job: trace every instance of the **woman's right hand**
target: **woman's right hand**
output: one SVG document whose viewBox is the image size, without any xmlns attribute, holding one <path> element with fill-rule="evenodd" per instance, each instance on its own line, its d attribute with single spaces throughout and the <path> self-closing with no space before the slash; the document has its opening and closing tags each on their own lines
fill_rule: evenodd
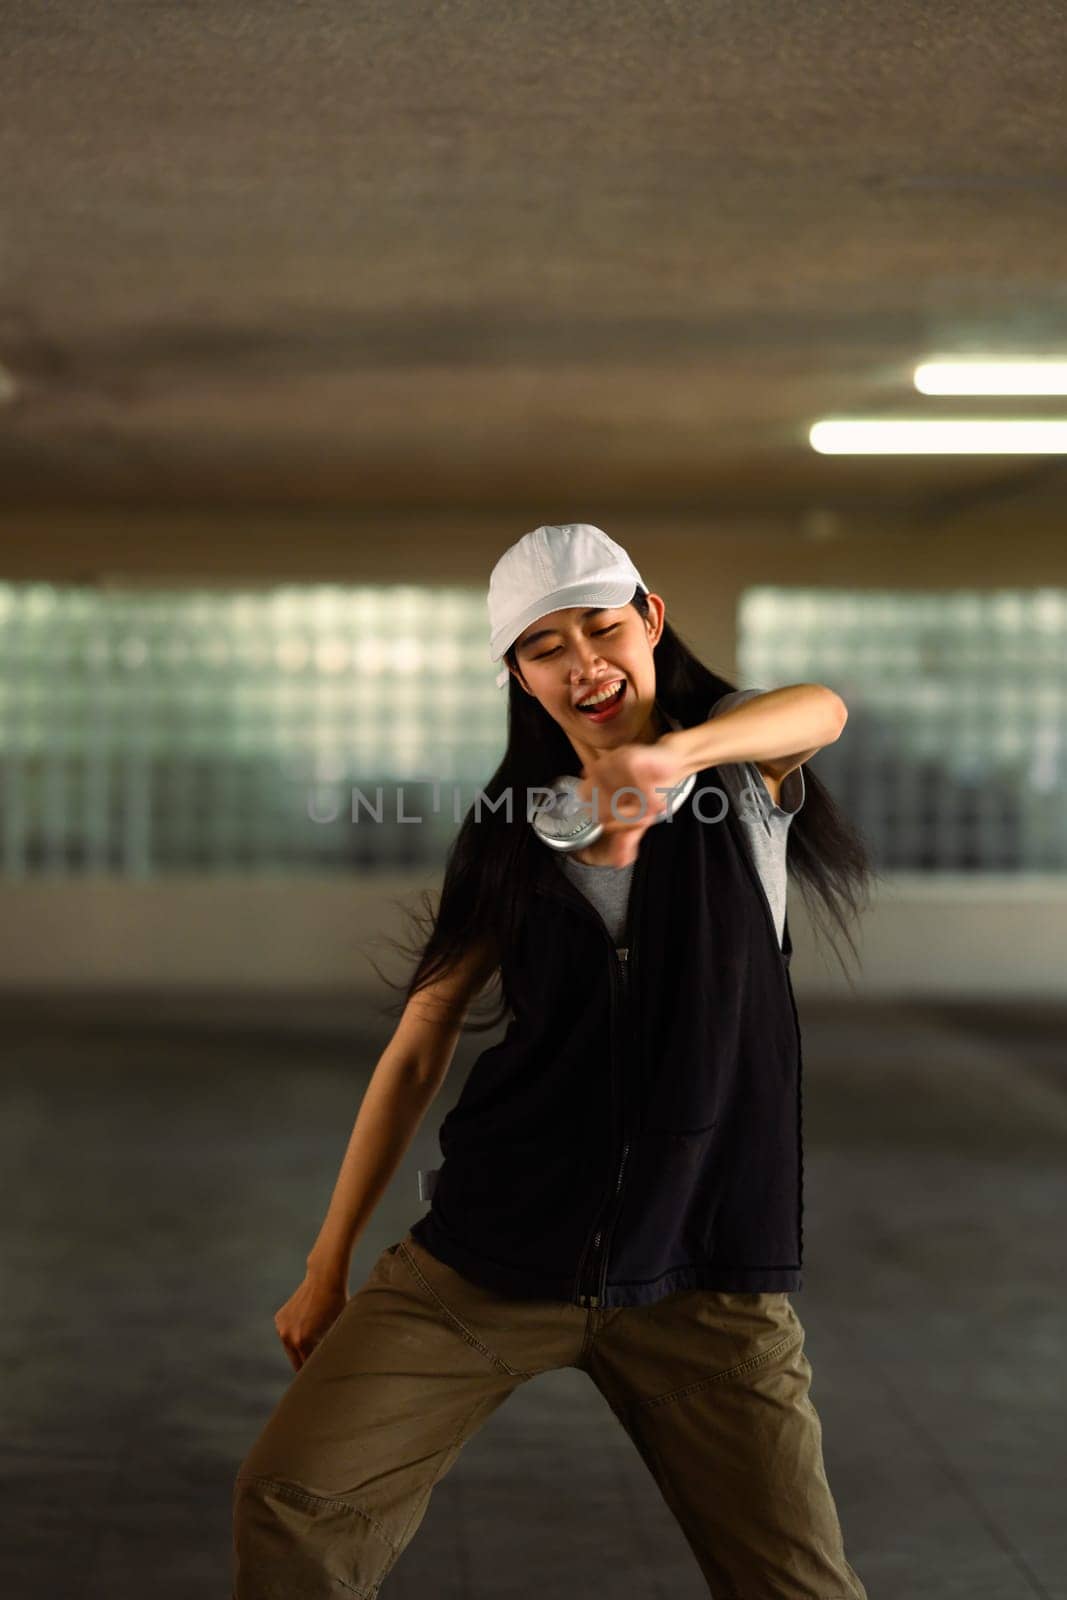
<svg viewBox="0 0 1067 1600">
<path fill-rule="evenodd" d="M 309 1271 L 296 1291 L 275 1314 L 274 1323 L 292 1366 L 298 1371 L 327 1332 L 347 1303 L 348 1296 L 344 1282 Z"/>
</svg>

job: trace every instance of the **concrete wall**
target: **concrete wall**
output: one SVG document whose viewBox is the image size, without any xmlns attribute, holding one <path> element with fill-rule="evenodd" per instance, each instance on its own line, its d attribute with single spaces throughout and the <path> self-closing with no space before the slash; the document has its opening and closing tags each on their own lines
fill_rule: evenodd
<svg viewBox="0 0 1067 1600">
<path fill-rule="evenodd" d="M 384 942 L 407 932 L 395 899 L 415 905 L 417 889 L 437 886 L 426 876 L 331 880 L 307 877 L 248 880 L 235 875 L 208 879 L 193 877 L 135 885 L 106 878 L 4 885 L 5 914 L 0 924 L 0 987 L 7 990 L 193 989 L 220 994 L 305 990 L 388 1001 L 392 994 L 375 972 L 369 957 L 395 982 L 410 969 Z M 1062 997 L 1067 898 L 1063 884 L 1044 880 L 931 880 L 908 875 L 886 885 L 859 927 L 857 968 L 843 944 L 851 987 L 831 951 L 817 947 L 798 892 L 790 893 L 790 926 L 796 950 L 792 970 L 798 993 L 846 997 Z"/>
<path fill-rule="evenodd" d="M 29 515 L 11 517 L 0 577 L 126 583 L 266 583 L 276 581 L 441 582 L 485 585 L 494 559 L 537 521 L 583 516 L 597 521 L 629 549 L 646 580 L 664 597 L 672 621 L 712 668 L 736 678 L 734 621 L 738 596 L 751 583 L 933 588 L 1063 585 L 1067 569 L 1055 508 L 1009 537 L 1010 499 L 992 506 L 987 497 L 980 517 L 962 506 L 903 529 L 867 513 L 802 523 L 609 515 L 595 508 L 550 506 L 493 515 L 400 518 L 391 513 L 320 517 Z M 0 986 L 10 989 L 190 986 L 233 991 L 288 987 L 387 993 L 366 958 L 382 933 L 399 933 L 403 922 L 389 898 L 436 886 L 434 878 L 243 878 L 234 876 L 134 884 L 107 878 L 6 883 L 0 937 Z M 1055 997 L 1063 993 L 1061 950 L 1067 947 L 1067 879 L 897 876 L 879 892 L 858 933 L 862 968 L 850 968 L 856 994 Z M 797 986 L 810 993 L 853 993 L 832 955 L 817 951 L 798 891 L 789 898 Z M 380 963 L 395 978 L 407 969 L 384 952 Z"/>
</svg>

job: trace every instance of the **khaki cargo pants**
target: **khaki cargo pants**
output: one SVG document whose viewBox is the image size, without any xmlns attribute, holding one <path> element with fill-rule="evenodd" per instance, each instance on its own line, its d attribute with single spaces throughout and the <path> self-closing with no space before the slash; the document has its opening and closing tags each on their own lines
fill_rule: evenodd
<svg viewBox="0 0 1067 1600">
<path fill-rule="evenodd" d="M 464 1444 L 519 1385 L 547 1370 L 577 1366 L 587 1371 L 633 1440 L 691 1547 L 714 1600 L 866 1600 L 865 1588 L 845 1557 L 836 1509 L 824 1471 L 819 1420 L 808 1396 L 811 1370 L 803 1349 L 804 1331 L 786 1293 L 680 1291 L 651 1306 L 590 1309 L 557 1300 L 516 1300 L 473 1283 L 432 1255 L 409 1234 L 383 1251 L 369 1275 L 292 1380 L 237 1473 L 233 1499 L 234 1562 L 232 1600 L 337 1600 L 342 1596 L 374 1597 L 421 1523 L 433 1489 L 456 1460 Z"/>
</svg>

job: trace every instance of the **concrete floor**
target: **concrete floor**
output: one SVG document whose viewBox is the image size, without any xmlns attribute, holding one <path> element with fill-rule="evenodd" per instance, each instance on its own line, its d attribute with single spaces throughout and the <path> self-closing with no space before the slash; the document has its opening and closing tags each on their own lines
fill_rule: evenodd
<svg viewBox="0 0 1067 1600">
<path fill-rule="evenodd" d="M 234 1470 L 292 1374 L 271 1318 L 295 1286 L 329 1197 L 367 1075 L 390 1031 L 347 1001 L 182 998 L 151 1000 L 10 998 L 0 1003 L 6 1044 L 0 1141 L 8 1196 L 0 1223 L 4 1289 L 0 1589 L 19 1600 L 220 1600 L 228 1594 L 230 1495 Z M 792 1299 L 805 1325 L 827 1466 L 852 1561 L 875 1600 L 1067 1600 L 1067 1518 L 1063 1516 L 1066 1320 L 1063 1290 L 1067 1089 L 1067 1010 L 995 1006 L 833 1007 L 800 997 L 806 1069 L 806 1284 Z M 707 1593 L 685 1542 L 628 1440 L 585 1375 L 569 1369 L 525 1385 L 467 1446 L 385 1586 L 391 1600 L 562 1600 L 596 1594 L 615 1600 L 697 1600 Z M 436 1126 L 486 1037 L 467 1042 L 356 1255 L 350 1283 L 357 1288 L 380 1251 L 420 1215 L 415 1168 L 437 1163 Z"/>
</svg>

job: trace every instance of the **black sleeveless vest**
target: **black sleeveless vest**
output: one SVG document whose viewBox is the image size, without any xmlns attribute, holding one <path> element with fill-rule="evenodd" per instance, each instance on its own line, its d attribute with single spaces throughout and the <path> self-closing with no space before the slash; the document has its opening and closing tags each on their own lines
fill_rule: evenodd
<svg viewBox="0 0 1067 1600">
<path fill-rule="evenodd" d="M 634 870 L 623 943 L 617 947 L 597 910 L 567 877 L 548 846 L 538 852 L 534 892 L 514 957 L 502 975 L 513 1014 L 503 1039 L 478 1056 L 459 1099 L 440 1125 L 441 1153 L 429 1210 L 410 1230 L 430 1252 L 465 1276 L 510 1297 L 564 1300 L 584 1306 L 648 1305 L 678 1290 L 787 1291 L 802 1287 L 802 1087 L 800 1030 L 788 967 L 792 950 L 787 921 L 782 945 L 741 824 L 710 765 L 683 806 L 643 834 Z"/>
</svg>

